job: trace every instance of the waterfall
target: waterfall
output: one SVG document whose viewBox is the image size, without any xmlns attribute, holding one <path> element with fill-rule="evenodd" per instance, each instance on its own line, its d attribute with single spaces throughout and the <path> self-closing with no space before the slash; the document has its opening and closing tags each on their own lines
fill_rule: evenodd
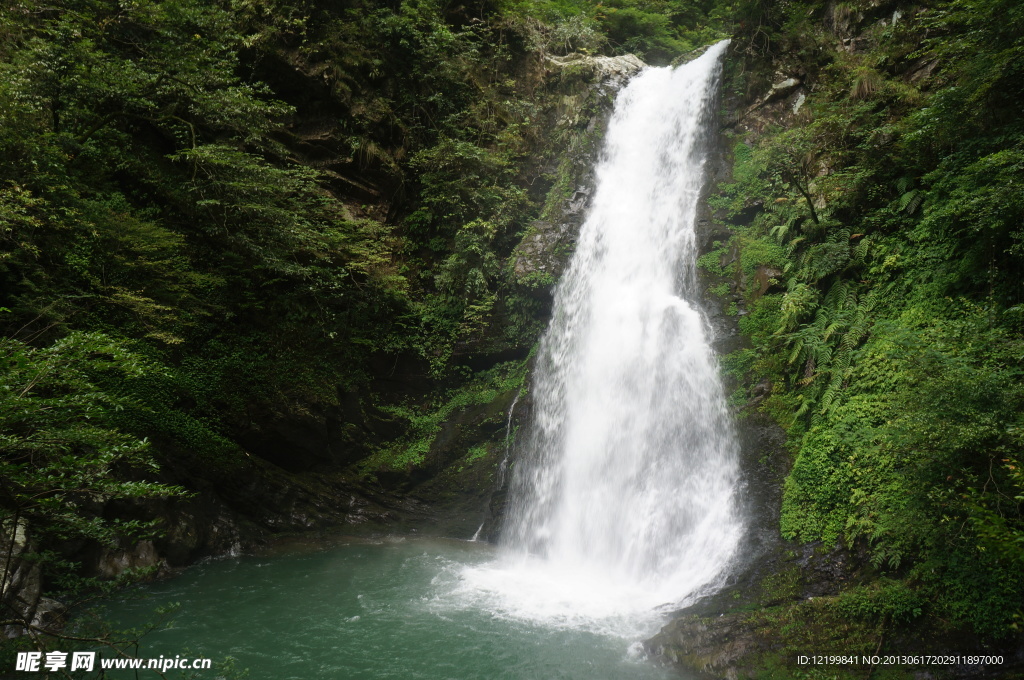
<svg viewBox="0 0 1024 680">
<path fill-rule="evenodd" d="M 694 61 L 677 68 L 648 68 L 620 91 L 607 132 L 592 206 L 579 236 L 577 249 L 556 291 L 552 321 L 540 345 L 532 389 L 533 416 L 518 444 L 500 560 L 493 568 L 473 571 L 465 576 L 473 587 L 498 596 L 497 609 L 530 618 L 566 623 L 643 613 L 684 603 L 720 580 L 738 545 L 742 527 L 736 509 L 737 445 L 709 341 L 709 330 L 697 305 L 695 225 L 723 52 L 728 44 L 723 41 Z"/>
</svg>

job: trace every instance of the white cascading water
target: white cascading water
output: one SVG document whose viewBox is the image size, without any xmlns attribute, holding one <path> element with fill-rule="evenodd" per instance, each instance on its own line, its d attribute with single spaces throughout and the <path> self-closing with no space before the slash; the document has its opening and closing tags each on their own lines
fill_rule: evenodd
<svg viewBox="0 0 1024 680">
<path fill-rule="evenodd" d="M 696 297 L 695 224 L 722 55 L 728 43 L 722 41 L 696 60 L 678 68 L 649 68 L 636 77 L 619 93 L 598 168 L 596 192 L 571 262 L 556 291 L 553 318 L 540 348 L 532 389 L 534 418 L 518 449 L 500 558 L 492 565 L 467 569 L 462 576 L 463 589 L 489 599 L 494 612 L 555 624 L 594 627 L 635 636 L 641 629 L 621 623 L 649 621 L 659 607 L 680 605 L 717 584 L 735 553 L 741 534 L 741 522 L 736 509 L 737 445 L 702 315 L 691 301 Z"/>
</svg>

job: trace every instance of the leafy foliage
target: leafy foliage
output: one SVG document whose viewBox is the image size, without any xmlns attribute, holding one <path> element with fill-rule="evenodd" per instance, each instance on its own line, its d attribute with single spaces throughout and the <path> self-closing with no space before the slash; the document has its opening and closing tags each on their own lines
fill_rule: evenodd
<svg viewBox="0 0 1024 680">
<path fill-rule="evenodd" d="M 780 6 L 747 5 L 756 18 L 737 39 L 736 49 L 752 59 L 784 51 L 797 56 L 814 88 L 788 128 L 779 127 L 736 143 L 734 182 L 724 187 L 716 205 L 738 219 L 754 204 L 764 206 L 750 225 L 736 229 L 733 245 L 747 253 L 742 269 L 749 283 L 758 266 L 781 270 L 777 287 L 761 297 L 748 282 L 748 312 L 740 325 L 753 342 L 756 358 L 742 361 L 752 374 L 771 381 L 774 391 L 760 405 L 789 430 L 795 457 L 784 492 L 782 530 L 788 538 L 865 545 L 875 567 L 904 580 L 933 616 L 998 638 L 1019 624 L 1024 516 L 1019 470 L 1024 448 L 1020 435 L 1024 345 L 1021 232 L 1024 209 L 1019 199 L 1023 130 L 1017 112 L 1022 104 L 1019 82 L 1007 82 L 1024 58 L 1019 9 L 984 1 L 936 3 L 928 10 L 889 5 L 880 11 L 861 2 L 827 9 L 809 3 Z M 857 40 L 857 50 L 843 49 L 843 40 Z"/>
<path fill-rule="evenodd" d="M 96 582 L 81 577 L 60 546 L 86 540 L 109 547 L 124 539 L 135 541 L 153 536 L 156 523 L 103 511 L 111 502 L 183 495 L 181 488 L 146 480 L 157 469 L 148 442 L 116 427 L 116 414 L 139 406 L 129 397 L 102 389 L 105 376 L 137 377 L 160 369 L 100 333 L 72 333 L 47 347 L 35 349 L 10 338 L 0 341 L 4 358 L 0 373 L 0 535 L 5 562 L 0 582 L 0 618 L 27 628 L 35 605 L 22 602 L 22 573 L 43 568 L 49 581 L 71 593 Z"/>
<path fill-rule="evenodd" d="M 363 474 L 372 474 L 376 471 L 401 470 L 422 464 L 426 459 L 435 441 L 441 433 L 443 425 L 455 415 L 470 408 L 490 405 L 504 395 L 521 390 L 526 378 L 527 362 L 510 362 L 475 375 L 467 383 L 424 408 L 418 408 L 407 405 L 391 406 L 384 409 L 391 415 L 407 420 L 410 425 L 406 436 L 383 447 L 360 464 Z M 469 463 L 486 455 L 486 447 L 478 446 L 470 450 L 464 460 Z M 503 413 L 497 413 L 499 423 Z"/>
<path fill-rule="evenodd" d="M 401 357 L 453 393 L 434 404 L 383 405 L 410 413 L 408 432 L 379 456 L 382 467 L 400 467 L 393 450 L 430 438 L 443 419 L 494 396 L 507 375 L 471 378 L 457 366 L 458 349 L 489 341 L 499 350 L 532 344 L 542 304 L 513 285 L 505 261 L 545 198 L 533 185 L 553 95 L 542 78 L 545 55 L 646 46 L 666 61 L 711 35 L 723 20 L 711 3 L 621 4 L 617 18 L 586 2 L 510 2 L 457 6 L 430 0 L 322 2 L 271 0 L 99 2 L 95 0 L 24 1 L 0 7 L 0 343 L 4 352 L 0 520 L 12 538 L 27 525 L 36 557 L 53 565 L 53 578 L 70 578 L 77 568 L 47 551 L 62 541 L 108 544 L 145 535 L 153 528 L 141 520 L 117 519 L 119 502 L 181 492 L 155 481 L 171 474 L 185 482 L 250 465 L 238 441 L 265 415 L 340 401 L 339 393 L 358 393 Z"/>
</svg>

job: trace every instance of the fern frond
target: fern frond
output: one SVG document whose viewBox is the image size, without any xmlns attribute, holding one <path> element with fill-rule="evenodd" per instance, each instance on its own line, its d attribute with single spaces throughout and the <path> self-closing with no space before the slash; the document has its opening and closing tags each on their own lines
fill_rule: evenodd
<svg viewBox="0 0 1024 680">
<path fill-rule="evenodd" d="M 793 348 L 791 353 L 787 362 L 788 364 L 792 364 L 798 359 L 802 352 L 804 348 L 805 342 L 803 339 L 798 337 L 793 344 Z"/>
<path fill-rule="evenodd" d="M 908 215 L 912 215 L 916 211 L 923 201 L 925 197 L 925 192 L 915 189 L 911 189 L 902 194 L 898 201 L 898 209 Z"/>
<path fill-rule="evenodd" d="M 867 257 L 870 246 L 870 237 L 865 237 L 852 249 L 851 260 L 855 260 L 857 264 L 863 264 Z"/>
</svg>

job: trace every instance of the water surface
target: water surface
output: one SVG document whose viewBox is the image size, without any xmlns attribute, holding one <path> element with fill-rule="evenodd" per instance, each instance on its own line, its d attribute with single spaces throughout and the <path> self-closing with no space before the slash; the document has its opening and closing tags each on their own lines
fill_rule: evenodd
<svg viewBox="0 0 1024 680">
<path fill-rule="evenodd" d="M 635 638 L 598 623 L 529 619 L 496 602 L 492 607 L 465 578 L 466 571 L 485 567 L 497 558 L 492 546 L 444 539 L 388 538 L 343 540 L 327 548 L 310 548 L 275 556 L 224 559 L 193 566 L 177 577 L 138 588 L 111 605 L 111 615 L 123 625 L 139 625 L 153 618 L 153 608 L 172 601 L 181 604 L 171 629 L 154 632 L 143 639 L 139 657 L 186 655 L 219 659 L 230 655 L 257 680 L 265 678 L 277 680 L 325 678 L 348 679 L 465 680 L 471 678 L 521 680 L 678 680 L 679 675 L 642 658 Z M 661 620 L 648 617 L 649 635 Z M 124 671 L 109 678 L 135 677 Z M 216 677 L 208 670 L 198 677 Z M 139 677 L 156 674 L 142 670 Z"/>
</svg>

